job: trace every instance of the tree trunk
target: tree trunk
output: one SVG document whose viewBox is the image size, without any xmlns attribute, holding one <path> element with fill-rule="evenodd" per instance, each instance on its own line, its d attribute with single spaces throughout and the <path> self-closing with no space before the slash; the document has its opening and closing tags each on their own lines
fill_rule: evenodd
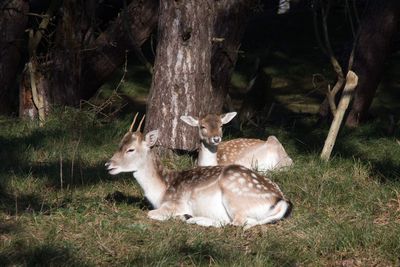
<svg viewBox="0 0 400 267">
<path fill-rule="evenodd" d="M 146 1 L 138 0 L 133 1 L 127 8 L 126 16 L 120 15 L 112 25 L 95 40 L 94 31 L 93 2 L 68 0 L 63 2 L 62 10 L 63 12 L 56 29 L 55 43 L 45 57 L 39 55 L 35 69 L 35 77 L 38 82 L 37 87 L 38 93 L 43 96 L 44 104 L 47 112 L 52 105 L 63 105 L 78 106 L 81 99 L 89 99 L 125 59 L 126 51 L 133 48 L 140 51 L 140 47 L 149 36 L 155 26 L 157 18 L 157 0 Z M 29 96 L 34 95 L 29 86 L 29 77 L 22 77 L 25 83 L 21 83 L 20 90 L 20 115 L 34 115 L 38 114 L 32 111 L 32 107 L 37 107 L 31 97 L 29 104 Z M 24 74 L 29 76 L 29 72 L 25 71 Z"/>
<path fill-rule="evenodd" d="M 63 1 L 63 16 L 57 28 L 55 47 L 49 54 L 51 59 L 50 66 L 48 69 L 47 76 L 51 89 L 49 93 L 51 104 L 78 106 L 81 98 L 80 96 L 79 87 L 81 79 L 81 71 L 82 67 L 81 60 L 81 52 L 85 47 L 85 37 L 91 30 L 89 19 L 86 10 L 80 1 L 68 0 Z"/>
<path fill-rule="evenodd" d="M 79 88 L 81 68 L 80 52 L 83 47 L 83 43 L 85 35 L 90 29 L 89 19 L 81 2 L 71 0 L 63 1 L 62 9 L 62 15 L 56 28 L 55 41 L 54 45 L 44 56 L 38 52 L 38 46 L 47 30 L 50 21 L 48 17 L 52 17 L 58 8 L 58 1 L 52 0 L 46 14 L 42 19 L 37 31 L 30 30 L 28 47 L 30 58 L 22 77 L 22 81 L 20 87 L 20 101 L 29 101 L 27 102 L 20 102 L 20 116 L 27 116 L 33 119 L 32 115 L 39 115 L 39 120 L 43 122 L 52 105 L 56 104 L 61 105 L 78 105 L 80 100 L 79 91 L 76 89 Z M 33 106 L 37 109 L 37 113 L 31 112 Z M 32 96 L 30 104 L 28 96 Z"/>
<path fill-rule="evenodd" d="M 83 65 L 82 81 L 80 85 L 81 95 L 83 99 L 89 99 L 98 89 L 111 75 L 116 69 L 124 63 L 126 52 L 128 50 L 138 50 L 148 38 L 157 25 L 158 17 L 158 12 L 159 0 L 134 0 L 127 6 L 127 17 L 121 15 L 89 46 L 94 49 L 88 49 L 83 55 Z M 126 24 L 130 32 L 128 35 Z"/>
<path fill-rule="evenodd" d="M 366 16 L 362 23 L 357 46 L 353 70 L 357 73 L 360 78 L 359 85 L 356 90 L 353 103 L 349 114 L 346 121 L 346 126 L 358 126 L 359 123 L 366 119 L 368 110 L 371 104 L 382 75 L 385 61 L 391 50 L 392 39 L 397 30 L 397 26 L 399 22 L 400 10 L 400 1 L 396 0 L 388 0 L 384 1 L 373 1 L 370 5 Z"/>
<path fill-rule="evenodd" d="M 201 2 L 193 0 L 189 1 L 161 1 L 160 8 L 158 44 L 152 84 L 148 100 L 146 125 L 145 130 L 160 129 L 159 143 L 163 148 L 185 150 L 194 150 L 198 144 L 198 133 L 196 129 L 180 122 L 179 117 L 183 115 L 201 116 L 210 113 L 220 113 L 228 90 L 231 76 L 236 60 L 241 38 L 243 34 L 246 20 L 246 12 L 250 5 L 243 1 L 209 1 Z"/>
<path fill-rule="evenodd" d="M 0 114 L 8 113 L 12 112 L 13 104 L 17 105 L 17 92 L 13 92 L 13 89 L 16 85 L 16 77 L 21 55 L 21 45 L 23 36 L 28 20 L 27 13 L 29 9 L 29 5 L 28 1 L 18 0 L 12 0 L 0 4 L 0 86 Z"/>
<path fill-rule="evenodd" d="M 222 109 L 226 96 L 229 90 L 231 78 L 237 59 L 238 53 L 248 20 L 250 9 L 254 1 L 242 0 L 238 0 L 234 1 L 230 0 L 221 0 L 216 2 L 217 8 L 216 19 L 214 25 L 212 57 L 211 65 L 213 93 L 212 97 L 213 101 L 209 103 L 210 107 L 208 112 L 213 113 L 220 113 Z"/>
<path fill-rule="evenodd" d="M 203 115 L 205 110 L 210 106 L 212 93 L 211 78 L 211 40 L 213 31 L 214 13 L 214 6 L 213 1 L 209 0 L 200 3 L 196 0 L 180 1 L 161 0 L 160 5 L 158 32 L 158 43 L 152 84 L 148 98 L 146 130 L 160 129 L 159 144 L 163 147 L 172 149 L 193 150 L 197 147 L 194 141 L 198 134 L 196 129 L 181 122 L 179 118 L 182 115 Z"/>
</svg>

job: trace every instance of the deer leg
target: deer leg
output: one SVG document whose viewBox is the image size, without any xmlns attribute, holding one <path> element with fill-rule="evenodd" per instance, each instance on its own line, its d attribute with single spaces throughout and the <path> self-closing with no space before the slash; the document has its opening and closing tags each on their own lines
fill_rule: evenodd
<svg viewBox="0 0 400 267">
<path fill-rule="evenodd" d="M 163 220 L 167 220 L 173 217 L 178 217 L 183 216 L 188 213 L 182 212 L 177 212 L 180 210 L 179 207 L 180 205 L 176 203 L 167 202 L 163 204 L 162 204 L 160 208 L 153 210 L 152 210 L 148 212 L 148 217 L 152 219 L 163 221 Z"/>
<path fill-rule="evenodd" d="M 231 224 L 235 226 L 241 226 L 245 224 L 246 222 L 246 217 L 239 213 L 234 212 L 230 212 L 230 214 L 229 214 L 232 218 L 232 222 Z"/>
<path fill-rule="evenodd" d="M 185 221 L 190 224 L 196 224 L 207 227 L 213 226 L 214 227 L 220 227 L 225 225 L 227 223 L 221 222 L 223 221 L 214 220 L 210 218 L 204 217 L 192 217 Z"/>
<path fill-rule="evenodd" d="M 173 202 L 169 201 L 171 202 L 166 202 L 161 205 L 158 209 L 149 211 L 147 215 L 150 219 L 158 220 L 160 221 L 164 221 L 169 219 L 173 217 L 175 217 L 186 222 L 187 218 L 191 218 L 192 216 L 190 212 L 183 203 L 175 202 Z"/>
<path fill-rule="evenodd" d="M 148 213 L 148 217 L 155 220 L 159 220 L 161 221 L 166 220 L 172 217 L 172 211 L 169 210 L 164 208 L 160 208 L 158 209 L 149 211 Z"/>
</svg>

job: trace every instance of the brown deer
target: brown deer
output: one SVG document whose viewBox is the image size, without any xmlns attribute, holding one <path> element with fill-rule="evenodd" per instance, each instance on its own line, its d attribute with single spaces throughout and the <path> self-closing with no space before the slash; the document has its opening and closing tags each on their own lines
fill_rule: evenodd
<svg viewBox="0 0 400 267">
<path fill-rule="evenodd" d="M 234 139 L 229 141 L 221 142 L 222 138 L 222 126 L 232 120 L 237 113 L 231 112 L 220 115 L 210 114 L 200 118 L 189 116 L 181 116 L 180 119 L 190 126 L 199 127 L 200 146 L 198 158 L 197 162 L 198 166 L 210 166 L 221 165 L 238 164 L 256 170 L 269 170 L 282 168 L 292 165 L 293 161 L 288 155 L 279 140 L 274 136 L 269 136 L 266 141 L 258 139 L 250 139 L 244 138 Z"/>
<path fill-rule="evenodd" d="M 165 171 L 157 157 L 150 148 L 155 145 L 158 137 L 158 130 L 150 131 L 145 135 L 140 132 L 140 125 L 137 131 L 133 132 L 131 130 L 123 137 L 118 150 L 105 165 L 110 174 L 115 175 L 122 172 L 132 172 L 137 181 L 143 190 L 145 195 L 155 209 L 148 212 L 148 217 L 152 219 L 161 220 L 177 217 L 187 222 L 207 226 L 213 226 L 217 227 L 228 224 L 243 226 L 247 229 L 252 226 L 274 222 L 288 216 L 291 211 L 291 204 L 285 197 L 277 185 L 267 178 L 245 167 L 237 165 L 202 167 L 179 172 Z"/>
</svg>

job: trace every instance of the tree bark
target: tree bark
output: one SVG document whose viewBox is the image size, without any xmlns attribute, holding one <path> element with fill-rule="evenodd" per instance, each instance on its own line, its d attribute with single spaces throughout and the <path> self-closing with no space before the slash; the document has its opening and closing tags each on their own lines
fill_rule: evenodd
<svg viewBox="0 0 400 267">
<path fill-rule="evenodd" d="M 85 47 L 85 37 L 87 33 L 91 31 L 90 22 L 83 4 L 79 1 L 69 0 L 65 0 L 62 7 L 63 15 L 57 28 L 55 47 L 49 53 L 51 59 L 49 67 L 44 75 L 48 78 L 50 87 L 48 87 L 51 104 L 78 106 L 80 98 L 79 86 L 81 79 L 81 71 L 82 67 L 81 60 L 81 52 Z"/>
<path fill-rule="evenodd" d="M 26 14 L 29 10 L 29 5 L 28 1 L 18 0 L 14 0 L 10 1 L 7 1 L 0 4 L 0 86 L 0 114 L 9 113 L 13 110 L 13 104 L 17 104 L 17 100 L 18 91 L 13 92 L 13 88 L 17 86 L 15 82 L 22 51 L 22 38 L 28 21 L 28 17 Z"/>
<path fill-rule="evenodd" d="M 157 53 L 155 63 L 153 79 L 148 100 L 146 125 L 145 130 L 160 129 L 159 145 L 166 149 L 193 150 L 198 147 L 198 133 L 196 129 L 180 122 L 179 117 L 183 115 L 201 116 L 210 113 L 220 113 L 228 90 L 231 76 L 236 60 L 241 38 L 243 34 L 246 20 L 246 13 L 249 9 L 248 1 L 213 1 L 209 0 L 202 2 L 193 0 L 189 1 L 160 1 L 160 11 Z"/>
<path fill-rule="evenodd" d="M 245 0 L 238 0 L 234 1 L 230 0 L 221 0 L 216 2 L 216 19 L 214 25 L 213 42 L 211 67 L 212 77 L 212 84 L 213 88 L 212 95 L 213 100 L 210 104 L 208 113 L 220 113 L 221 111 L 230 86 L 230 82 L 233 71 L 236 64 L 238 53 L 248 20 L 251 6 L 253 5 L 253 1 Z"/>
<path fill-rule="evenodd" d="M 81 96 L 84 100 L 90 98 L 98 89 L 111 75 L 117 68 L 123 64 L 127 50 L 138 50 L 149 37 L 157 25 L 159 0 L 134 0 L 127 6 L 127 17 L 121 15 L 103 32 L 102 32 L 83 54 L 83 65 L 82 81 L 80 85 Z M 127 32 L 126 25 L 128 25 L 129 33 Z"/>
<path fill-rule="evenodd" d="M 197 135 L 197 130 L 180 122 L 179 117 L 183 115 L 193 115 L 198 116 L 204 114 L 204 110 L 210 105 L 212 93 L 211 78 L 211 43 L 215 11 L 213 1 L 207 0 L 200 3 L 196 0 L 178 1 L 161 0 L 160 5 L 160 11 L 158 27 L 158 43 L 152 84 L 148 100 L 146 126 L 145 130 L 160 129 L 159 144 L 164 148 L 188 150 L 195 150 L 196 144 L 195 139 Z"/>
<path fill-rule="evenodd" d="M 360 76 L 359 85 L 356 90 L 352 106 L 346 121 L 346 125 L 353 127 L 357 126 L 367 118 L 367 114 L 380 81 L 384 67 L 385 60 L 391 51 L 392 39 L 398 28 L 400 12 L 400 1 L 396 0 L 392 0 L 380 1 L 376 0 L 371 2 L 367 14 L 363 20 L 361 25 L 360 34 L 357 45 L 353 70 Z"/>
</svg>

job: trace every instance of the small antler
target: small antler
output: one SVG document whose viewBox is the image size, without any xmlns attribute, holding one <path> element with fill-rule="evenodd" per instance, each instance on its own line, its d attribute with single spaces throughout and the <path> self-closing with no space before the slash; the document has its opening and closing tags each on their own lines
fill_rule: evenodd
<svg viewBox="0 0 400 267">
<path fill-rule="evenodd" d="M 138 111 L 135 115 L 135 116 L 131 125 L 129 129 L 130 132 L 134 131 L 133 130 L 134 125 L 136 121 L 138 115 Z"/>
<path fill-rule="evenodd" d="M 143 115 L 142 119 L 141 120 L 137 129 L 137 131 L 141 132 L 139 131 L 141 131 L 141 127 L 146 115 Z"/>
</svg>

